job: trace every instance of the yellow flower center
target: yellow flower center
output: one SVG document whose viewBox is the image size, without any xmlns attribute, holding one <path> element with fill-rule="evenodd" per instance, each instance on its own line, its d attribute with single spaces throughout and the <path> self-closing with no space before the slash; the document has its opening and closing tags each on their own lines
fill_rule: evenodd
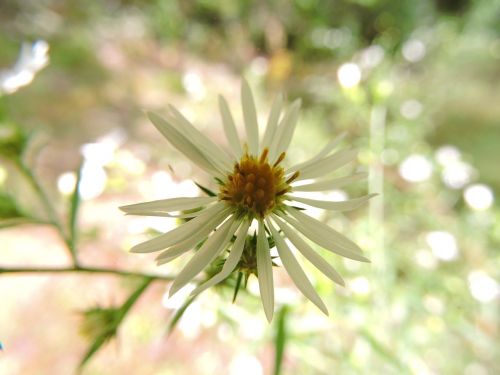
<svg viewBox="0 0 500 375">
<path fill-rule="evenodd" d="M 245 152 L 240 161 L 234 165 L 233 173 L 229 174 L 221 186 L 219 195 L 219 199 L 223 200 L 236 207 L 244 213 L 263 218 L 277 207 L 283 199 L 284 194 L 291 190 L 290 183 L 298 177 L 299 173 L 295 172 L 291 177 L 285 180 L 285 175 L 284 170 L 280 165 L 286 154 L 283 152 L 272 166 L 269 164 L 268 157 L 269 150 L 266 147 L 259 158 Z"/>
</svg>

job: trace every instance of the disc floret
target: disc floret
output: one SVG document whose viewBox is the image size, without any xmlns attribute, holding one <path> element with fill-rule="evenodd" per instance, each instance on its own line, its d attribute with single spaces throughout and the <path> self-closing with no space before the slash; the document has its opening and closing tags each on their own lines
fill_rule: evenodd
<svg viewBox="0 0 500 375">
<path fill-rule="evenodd" d="M 219 195 L 219 199 L 225 201 L 236 208 L 243 214 L 259 218 L 264 218 L 271 212 L 280 206 L 286 193 L 291 191 L 290 183 L 298 176 L 298 172 L 286 180 L 284 168 L 280 165 L 287 153 L 283 152 L 272 166 L 268 159 L 269 149 L 265 148 L 259 158 L 251 155 L 246 150 L 239 162 L 235 163 L 232 173 L 228 174 L 226 179 L 221 186 Z"/>
</svg>

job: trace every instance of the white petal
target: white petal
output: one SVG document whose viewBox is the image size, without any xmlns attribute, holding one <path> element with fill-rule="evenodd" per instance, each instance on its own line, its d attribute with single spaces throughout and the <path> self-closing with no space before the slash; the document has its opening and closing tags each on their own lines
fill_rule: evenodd
<svg viewBox="0 0 500 375">
<path fill-rule="evenodd" d="M 200 242 L 206 239 L 211 232 L 225 220 L 227 213 L 223 211 L 222 213 L 206 220 L 206 222 L 201 224 L 200 228 L 194 233 L 186 239 L 181 242 L 175 244 L 159 254 L 156 259 L 157 261 L 157 265 L 161 265 L 169 262 L 181 255 L 196 247 Z"/>
<path fill-rule="evenodd" d="M 362 172 L 343 177 L 327 180 L 323 180 L 308 184 L 296 186 L 292 186 L 293 191 L 303 191 L 307 192 L 322 191 L 333 190 L 363 179 L 367 178 L 367 173 Z"/>
<path fill-rule="evenodd" d="M 228 257 L 225 262 L 221 271 L 210 279 L 199 286 L 191 292 L 191 296 L 194 296 L 215 285 L 226 279 L 233 271 L 237 265 L 241 258 L 244 248 L 245 241 L 247 236 L 248 229 L 250 225 L 250 221 L 246 220 L 240 227 L 236 235 L 236 239 L 231 249 Z"/>
<path fill-rule="evenodd" d="M 222 119 L 224 130 L 227 140 L 235 158 L 239 159 L 243 153 L 242 147 L 239 138 L 234 121 L 227 103 L 223 96 L 219 96 L 219 108 Z"/>
<path fill-rule="evenodd" d="M 332 172 L 357 158 L 357 150 L 342 150 L 321 160 L 317 161 L 310 165 L 300 170 L 300 174 L 296 181 L 301 180 L 320 177 Z"/>
<path fill-rule="evenodd" d="M 241 93 L 242 106 L 247 137 L 248 144 L 250 153 L 255 156 L 259 154 L 259 134 L 256 111 L 255 105 L 252 93 L 247 81 L 243 80 L 242 82 Z"/>
<path fill-rule="evenodd" d="M 301 104 L 301 100 L 297 98 L 292 104 L 285 114 L 273 138 L 272 147 L 271 145 L 269 156 L 271 161 L 278 157 L 282 152 L 286 151 L 291 141 L 293 134 L 295 130 L 300 110 Z"/>
<path fill-rule="evenodd" d="M 294 219 L 289 216 L 279 213 L 280 216 L 307 237 L 314 242 L 326 249 L 344 257 L 365 262 L 369 262 L 369 260 L 363 256 L 362 256 L 358 246 L 325 224 L 320 222 L 301 213 L 297 210 L 293 208 L 287 208 L 286 210 L 296 218 Z"/>
<path fill-rule="evenodd" d="M 148 117 L 155 126 L 167 139 L 170 143 L 187 157 L 194 163 L 207 172 L 214 175 L 219 178 L 224 178 L 224 175 L 207 159 L 206 155 L 180 132 L 166 120 L 155 113 L 151 112 L 147 112 Z"/>
<path fill-rule="evenodd" d="M 195 277 L 200 272 L 210 264 L 229 242 L 236 229 L 240 222 L 235 222 L 235 217 L 231 216 L 220 228 L 219 227 L 213 235 L 209 237 L 191 259 L 176 277 L 169 291 L 169 296 L 173 295 Z"/>
<path fill-rule="evenodd" d="M 370 194 L 364 196 L 344 201 L 327 201 L 317 200 L 299 197 L 287 195 L 285 198 L 288 201 L 295 201 L 316 207 L 329 210 L 344 211 L 354 210 L 362 205 L 371 198 L 378 194 Z"/>
<path fill-rule="evenodd" d="M 157 266 L 159 266 L 170 262 L 182 255 L 193 249 L 198 243 L 208 236 L 208 233 L 203 233 L 206 235 L 198 237 L 191 237 L 178 244 L 171 247 L 164 251 L 156 258 L 156 262 Z M 213 228 L 210 230 L 213 231 Z"/>
<path fill-rule="evenodd" d="M 258 234 L 257 239 L 257 270 L 258 274 L 259 288 L 263 305 L 264 311 L 269 322 L 271 322 L 274 311 L 274 289 L 273 278 L 272 263 L 268 241 L 266 237 L 265 228 L 263 222 L 259 220 Z"/>
<path fill-rule="evenodd" d="M 208 209 L 205 213 L 170 231 L 152 239 L 134 246 L 131 250 L 131 252 L 142 253 L 155 252 L 164 249 L 182 241 L 193 235 L 210 219 L 215 216 L 218 217 L 224 217 L 229 211 L 229 210 L 224 203 L 220 203 Z"/>
<path fill-rule="evenodd" d="M 279 94 L 275 99 L 270 112 L 264 135 L 262 142 L 262 147 L 270 147 L 274 136 L 276 132 L 277 127 L 283 103 L 283 95 Z"/>
<path fill-rule="evenodd" d="M 343 132 L 340 134 L 328 143 L 316 156 L 316 160 L 319 160 L 325 157 L 334 149 L 335 149 L 338 144 L 347 136 L 347 132 Z"/>
<path fill-rule="evenodd" d="M 307 167 L 312 164 L 321 159 L 325 157 L 344 139 L 347 133 L 344 132 L 331 141 L 316 155 L 312 158 L 306 161 L 296 165 L 286 170 L 286 174 L 289 174 Z"/>
<path fill-rule="evenodd" d="M 319 270 L 326 276 L 336 283 L 340 285 L 345 286 L 345 282 L 337 271 L 323 258 L 318 254 L 289 226 L 277 216 L 273 214 L 273 219 L 278 225 L 282 230 L 284 234 L 303 255 L 310 262 Z"/>
<path fill-rule="evenodd" d="M 305 214 L 301 210 L 288 206 L 286 208 L 287 212 L 291 214 L 297 220 L 302 224 L 302 223 L 309 228 L 311 228 L 320 235 L 327 234 L 328 239 L 333 239 L 343 247 L 344 247 L 355 252 L 361 253 L 362 251 L 360 247 L 354 242 L 348 238 L 336 231 L 332 228 L 326 224 Z M 280 217 L 284 217 L 281 214 Z"/>
<path fill-rule="evenodd" d="M 227 155 L 214 143 L 207 137 L 197 129 L 173 106 L 169 104 L 169 108 L 173 116 L 173 121 L 174 125 L 177 125 L 177 130 L 182 133 L 186 132 L 190 141 L 198 147 L 218 168 L 224 171 L 231 170 L 232 166 Z"/>
<path fill-rule="evenodd" d="M 121 210 L 129 214 L 134 214 L 138 212 L 150 211 L 153 212 L 167 212 L 187 210 L 201 207 L 210 203 L 214 202 L 219 198 L 215 197 L 182 197 L 178 198 L 166 199 L 146 202 L 123 206 L 120 207 Z"/>
<path fill-rule="evenodd" d="M 266 221 L 269 228 L 275 241 L 279 256 L 287 272 L 299 290 L 325 314 L 328 315 L 328 310 L 310 282 L 302 269 L 285 242 L 279 233 L 275 229 L 270 220 L 267 219 Z"/>
<path fill-rule="evenodd" d="M 206 208 L 192 212 L 188 213 L 180 214 L 172 214 L 164 212 L 156 211 L 151 211 L 147 210 L 141 211 L 135 211 L 132 215 L 132 213 L 129 215 L 142 216 L 152 216 L 159 217 L 176 218 L 180 219 L 187 218 L 193 218 L 198 216 L 206 212 L 211 206 L 207 206 Z"/>
</svg>

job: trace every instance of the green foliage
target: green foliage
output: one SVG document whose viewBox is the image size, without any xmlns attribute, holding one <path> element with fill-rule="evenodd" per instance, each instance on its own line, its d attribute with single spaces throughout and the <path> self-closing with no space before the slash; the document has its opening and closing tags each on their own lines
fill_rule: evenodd
<svg viewBox="0 0 500 375">
<path fill-rule="evenodd" d="M 116 335 L 116 322 L 118 314 L 118 308 L 108 308 L 94 307 L 82 312 L 82 316 L 83 320 L 80 327 L 80 333 L 90 340 L 94 341 L 95 340 L 102 336 L 103 341 L 109 340 Z"/>
<path fill-rule="evenodd" d="M 11 219 L 22 218 L 26 216 L 18 206 L 16 202 L 14 197 L 4 192 L 0 191 L 0 220 Z"/>
<path fill-rule="evenodd" d="M 209 196 L 216 196 L 216 194 L 214 192 L 207 188 L 203 186 L 196 182 L 195 181 L 196 187 L 197 185 L 199 189 L 203 191 L 203 192 Z"/>
<path fill-rule="evenodd" d="M 100 348 L 116 335 L 119 327 L 125 317 L 131 308 L 153 280 L 150 278 L 144 278 L 137 289 L 132 292 L 128 298 L 120 307 L 114 308 L 99 308 L 101 307 L 92 308 L 83 312 L 83 320 L 81 328 L 81 332 L 90 339 L 91 344 L 81 361 L 79 367 L 84 367 L 93 356 L 97 353 Z"/>
<path fill-rule="evenodd" d="M 27 145 L 29 138 L 24 129 L 18 126 L 8 122 L 4 122 L 0 121 L 0 156 L 7 159 L 11 159 L 15 160 L 21 158 L 24 151 Z"/>
<path fill-rule="evenodd" d="M 77 260 L 77 254 L 76 245 L 78 233 L 77 221 L 78 217 L 78 213 L 80 206 L 81 200 L 80 191 L 80 187 L 82 175 L 82 166 L 80 166 L 78 170 L 74 190 L 70 200 L 70 206 L 68 222 L 69 230 L 69 236 L 68 245 L 72 254 L 73 259 Z"/>
<path fill-rule="evenodd" d="M 167 331 L 169 336 L 173 331 L 174 331 L 178 323 L 183 316 L 185 312 L 188 308 L 194 301 L 197 297 L 189 297 L 175 312 L 171 319 L 170 320 Z"/>
<path fill-rule="evenodd" d="M 275 351 L 274 366 L 274 375 L 278 375 L 282 374 L 282 372 L 286 342 L 288 338 L 288 333 L 287 318 L 289 311 L 289 307 L 285 305 L 279 310 L 275 325 L 274 344 Z"/>
<path fill-rule="evenodd" d="M 244 276 L 243 272 L 238 272 L 237 276 L 236 283 L 233 294 L 232 302 L 235 303 L 239 292 L 241 287 L 242 280 Z M 248 274 L 245 274 L 245 280 L 247 280 L 249 276 Z"/>
</svg>

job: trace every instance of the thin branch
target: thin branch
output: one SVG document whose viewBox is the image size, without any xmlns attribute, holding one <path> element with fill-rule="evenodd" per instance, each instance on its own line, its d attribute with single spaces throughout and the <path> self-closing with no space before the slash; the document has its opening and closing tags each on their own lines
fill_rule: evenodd
<svg viewBox="0 0 500 375">
<path fill-rule="evenodd" d="M 76 256 L 76 253 L 73 248 L 71 240 L 68 236 L 65 229 L 62 224 L 57 213 L 52 204 L 50 199 L 39 182 L 36 177 L 30 169 L 26 165 L 21 159 L 15 160 L 17 166 L 20 171 L 25 177 L 32 187 L 40 199 L 49 217 L 50 222 L 58 231 L 61 237 L 66 244 L 68 249 L 69 254 L 74 264 L 78 264 Z"/>
<path fill-rule="evenodd" d="M 0 266 L 0 274 L 31 273 L 70 273 L 74 272 L 85 273 L 91 273 L 110 274 L 120 276 L 150 278 L 156 280 L 172 281 L 176 277 L 167 275 L 168 276 L 159 275 L 114 269 L 109 268 L 93 267 L 80 266 L 78 267 L 11 267 L 7 268 Z"/>
</svg>

